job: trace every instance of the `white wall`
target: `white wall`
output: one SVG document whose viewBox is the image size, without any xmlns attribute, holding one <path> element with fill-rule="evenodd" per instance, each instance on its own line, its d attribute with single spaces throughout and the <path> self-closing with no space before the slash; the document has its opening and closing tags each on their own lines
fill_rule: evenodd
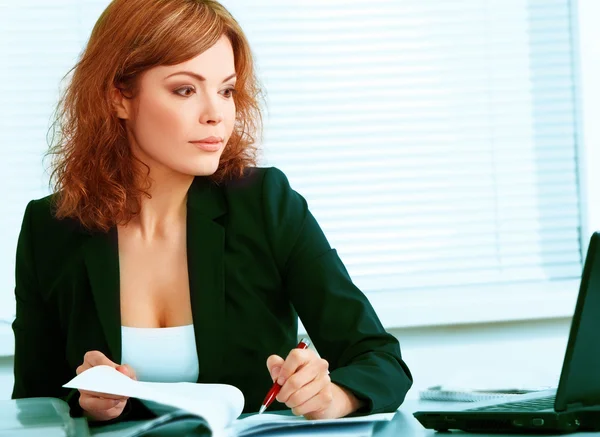
<svg viewBox="0 0 600 437">
<path fill-rule="evenodd" d="M 0 400 L 9 399 L 11 395 L 13 383 L 14 382 L 13 375 L 13 357 L 0 357 Z"/>
<path fill-rule="evenodd" d="M 427 387 L 440 384 L 481 388 L 485 386 L 501 387 L 522 386 L 557 386 L 570 325 L 570 319 L 555 319 L 528 322 L 463 325 L 407 329 L 390 331 L 399 339 L 404 358 L 413 373 L 414 385 L 408 397 L 417 397 L 418 391 Z"/>
</svg>

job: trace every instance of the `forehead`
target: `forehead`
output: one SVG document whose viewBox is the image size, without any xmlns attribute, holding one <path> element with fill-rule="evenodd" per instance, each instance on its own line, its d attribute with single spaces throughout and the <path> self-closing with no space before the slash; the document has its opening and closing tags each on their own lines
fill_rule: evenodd
<svg viewBox="0 0 600 437">
<path fill-rule="evenodd" d="M 190 71 L 202 75 L 209 82 L 216 82 L 220 83 L 224 78 L 235 72 L 234 54 L 231 43 L 224 34 L 216 43 L 205 51 L 190 59 L 179 64 L 164 66 L 158 66 L 151 69 L 146 72 L 149 78 L 157 78 L 161 79 L 169 75 L 179 71 Z"/>
</svg>

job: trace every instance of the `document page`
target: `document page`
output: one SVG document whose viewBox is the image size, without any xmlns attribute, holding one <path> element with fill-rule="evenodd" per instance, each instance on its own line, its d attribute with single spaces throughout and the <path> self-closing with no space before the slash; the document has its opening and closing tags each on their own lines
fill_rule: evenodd
<svg viewBox="0 0 600 437">
<path fill-rule="evenodd" d="M 203 384 L 182 382 L 178 383 L 161 383 L 136 381 L 126 376 L 109 366 L 96 366 L 85 371 L 67 383 L 64 387 L 132 397 L 157 402 L 187 411 L 203 418 L 213 431 L 222 430 L 234 421 L 242 412 L 244 405 L 244 398 L 242 392 L 234 386 L 223 384 Z"/>
<path fill-rule="evenodd" d="M 270 414 L 266 413 L 261 415 L 257 414 L 241 419 L 235 421 L 227 430 L 229 436 L 243 437 L 258 434 L 262 432 L 280 429 L 286 429 L 286 433 L 292 431 L 301 432 L 305 430 L 308 433 L 312 434 L 322 427 L 326 427 L 329 431 L 333 432 L 336 428 L 341 430 L 346 429 L 348 435 L 355 435 L 351 432 L 353 428 L 357 431 L 366 429 L 364 426 L 349 426 L 353 424 L 373 424 L 379 421 L 389 421 L 394 417 L 395 413 L 384 413 L 362 416 L 333 419 L 312 420 L 308 420 L 301 416 L 293 416 L 277 414 Z"/>
</svg>

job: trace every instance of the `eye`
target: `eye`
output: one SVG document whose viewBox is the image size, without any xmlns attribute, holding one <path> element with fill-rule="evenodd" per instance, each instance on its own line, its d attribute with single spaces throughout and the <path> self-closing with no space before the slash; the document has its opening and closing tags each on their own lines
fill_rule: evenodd
<svg viewBox="0 0 600 437">
<path fill-rule="evenodd" d="M 235 88 L 229 88 L 222 91 L 222 92 L 227 99 L 232 98 L 236 91 Z"/>
<path fill-rule="evenodd" d="M 183 97 L 190 97 L 195 91 L 195 89 L 193 87 L 189 86 L 185 86 L 174 91 L 174 93 Z M 184 93 L 181 92 L 183 91 Z"/>
</svg>

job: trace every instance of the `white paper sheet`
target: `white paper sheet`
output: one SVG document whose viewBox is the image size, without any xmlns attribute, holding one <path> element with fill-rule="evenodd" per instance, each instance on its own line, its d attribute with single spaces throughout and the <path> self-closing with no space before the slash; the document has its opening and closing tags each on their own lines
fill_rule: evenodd
<svg viewBox="0 0 600 437">
<path fill-rule="evenodd" d="M 379 421 L 389 421 L 394 417 L 395 413 L 384 413 L 362 416 L 333 419 L 312 420 L 308 420 L 301 416 L 291 416 L 269 413 L 260 415 L 254 415 L 235 421 L 228 429 L 229 435 L 242 437 L 246 435 L 250 435 L 264 431 L 279 429 L 284 429 L 288 432 L 294 432 L 295 434 L 304 433 L 312 434 L 323 429 L 327 429 L 332 432 L 334 431 L 345 431 L 347 435 L 354 435 L 353 430 L 361 433 L 366 427 L 349 426 L 353 424 L 373 424 Z"/>
<path fill-rule="evenodd" d="M 366 422 L 360 423 L 348 423 L 341 425 L 318 426 L 272 429 L 271 431 L 265 430 L 267 437 L 315 437 L 319 436 L 328 437 L 372 437 L 375 424 Z M 246 434 L 239 435 L 235 434 L 226 437 L 240 437 L 249 436 Z M 261 437 L 260 431 L 254 437 Z M 253 436 L 256 430 L 252 432 Z"/>
<path fill-rule="evenodd" d="M 244 405 L 244 398 L 242 392 L 234 386 L 222 384 L 202 384 L 182 382 L 178 383 L 160 383 L 136 381 L 108 366 L 95 366 L 82 373 L 67 383 L 63 387 L 138 398 L 157 402 L 191 412 L 205 419 L 213 431 L 222 430 L 235 420 L 242 412 Z"/>
<path fill-rule="evenodd" d="M 215 437 L 227 436 L 248 437 L 266 432 L 271 436 L 281 433 L 294 436 L 319 434 L 352 436 L 356 437 L 369 434 L 375 422 L 391 420 L 395 413 L 386 413 L 355 417 L 317 420 L 308 420 L 303 417 L 277 414 L 258 414 L 236 420 L 243 410 L 244 400 L 242 392 L 234 386 L 219 384 L 171 383 L 156 383 L 135 381 L 109 366 L 96 366 L 82 373 L 63 386 L 65 387 L 138 398 L 157 402 L 187 411 L 203 418 L 209 426 Z M 131 429 L 133 435 L 137 430 Z"/>
</svg>

